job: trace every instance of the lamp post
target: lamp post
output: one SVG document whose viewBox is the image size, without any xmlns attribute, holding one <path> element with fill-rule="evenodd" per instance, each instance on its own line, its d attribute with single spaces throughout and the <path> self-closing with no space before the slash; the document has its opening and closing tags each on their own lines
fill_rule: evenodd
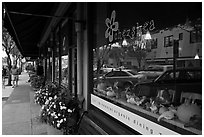
<svg viewBox="0 0 204 137">
<path fill-rule="evenodd" d="M 175 39 L 173 42 L 173 73 L 174 71 L 173 75 L 174 81 L 176 77 L 176 71 L 177 59 L 179 56 L 179 40 Z"/>
</svg>

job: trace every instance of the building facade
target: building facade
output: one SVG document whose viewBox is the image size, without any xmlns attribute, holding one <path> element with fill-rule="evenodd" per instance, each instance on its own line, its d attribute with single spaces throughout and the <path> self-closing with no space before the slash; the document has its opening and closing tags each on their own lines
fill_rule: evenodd
<svg viewBox="0 0 204 137">
<path fill-rule="evenodd" d="M 152 35 L 151 46 L 151 51 L 147 53 L 146 60 L 142 62 L 142 66 L 146 66 L 156 64 L 158 65 L 173 64 L 173 40 L 179 40 L 179 44 L 178 51 L 179 51 L 177 59 L 177 66 L 180 67 L 201 67 L 202 57 L 202 39 L 201 28 L 197 30 L 191 26 L 187 23 L 185 23 L 189 25 L 184 25 L 180 26 L 180 25 L 169 28 L 155 32 L 152 32 L 151 37 Z M 131 68 L 138 68 L 138 63 L 136 58 L 134 57 L 126 57 L 123 62 L 124 65 Z M 199 57 L 198 59 L 194 59 L 197 54 Z"/>
<path fill-rule="evenodd" d="M 157 122 L 157 115 L 148 112 L 136 107 L 134 107 L 126 102 L 109 98 L 109 97 L 102 96 L 95 91 L 93 80 L 93 66 L 98 66 L 92 62 L 97 62 L 93 55 L 95 50 L 99 47 L 118 41 L 122 40 L 121 33 L 123 32 L 127 36 L 129 35 L 128 31 L 134 29 L 134 21 L 131 25 L 127 25 L 124 21 L 124 16 L 121 16 L 122 13 L 131 14 L 132 11 L 124 10 L 128 8 L 121 9 L 119 5 L 111 3 L 71 3 L 64 12 L 63 16 L 67 16 L 68 20 L 59 20 L 57 24 L 53 25 L 53 29 L 47 37 L 46 43 L 44 47 L 45 54 L 44 63 L 47 71 L 46 76 L 53 82 L 57 82 L 59 83 L 77 96 L 81 96 L 85 98 L 83 108 L 88 111 L 88 115 L 84 117 L 86 120 L 82 122 L 83 127 L 80 131 L 80 134 L 155 134 L 199 134 L 202 132 L 198 130 L 185 129 L 176 122 L 172 123 L 167 121 L 160 123 Z M 182 66 L 188 65 L 186 61 L 193 60 L 193 62 L 197 51 L 201 58 L 201 43 L 190 43 L 191 33 L 183 29 L 177 27 L 170 30 L 161 31 L 155 34 L 151 34 L 156 43 L 155 43 L 147 57 L 146 62 L 151 64 L 155 62 L 163 61 L 167 64 L 171 64 L 173 53 L 172 39 L 179 39 L 179 54 L 178 61 L 184 59 L 185 63 Z"/>
<path fill-rule="evenodd" d="M 172 29 L 161 30 L 157 33 L 152 34 L 152 39 L 156 40 L 156 44 L 151 47 L 151 51 L 146 58 L 148 64 L 171 64 L 173 59 L 173 41 L 174 39 L 179 40 L 179 45 L 178 49 L 179 53 L 177 58 L 178 62 L 177 66 L 180 67 L 201 67 L 202 57 L 202 38 L 201 29 L 197 30 L 191 26 L 188 26 L 184 25 L 182 26 L 178 26 L 170 28 Z M 198 54 L 199 58 L 197 61 L 195 58 L 196 54 L 197 56 Z"/>
</svg>

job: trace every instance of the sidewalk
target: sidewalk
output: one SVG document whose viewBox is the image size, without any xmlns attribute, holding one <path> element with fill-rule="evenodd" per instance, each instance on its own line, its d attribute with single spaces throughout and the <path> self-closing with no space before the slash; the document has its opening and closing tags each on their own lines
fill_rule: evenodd
<svg viewBox="0 0 204 137">
<path fill-rule="evenodd" d="M 5 101 L 2 101 L 2 135 L 46 135 L 47 131 L 46 124 L 43 124 L 39 122 L 39 118 L 40 106 L 34 103 L 34 93 L 35 93 L 30 85 L 30 83 L 25 83 L 28 79 L 28 74 L 24 72 L 23 71 L 19 78 L 19 86 L 14 88 L 6 86 L 6 88 L 2 90 L 2 97 Z M 5 98 L 9 98 L 8 99 L 7 102 Z"/>
</svg>

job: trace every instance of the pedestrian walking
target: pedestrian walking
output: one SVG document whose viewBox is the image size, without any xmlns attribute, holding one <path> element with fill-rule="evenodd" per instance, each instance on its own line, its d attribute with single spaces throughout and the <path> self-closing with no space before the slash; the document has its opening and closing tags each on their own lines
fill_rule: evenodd
<svg viewBox="0 0 204 137">
<path fill-rule="evenodd" d="M 3 66 L 2 71 L 2 87 L 5 88 L 5 80 L 7 73 L 7 68 L 6 70 L 5 66 Z"/>
<path fill-rule="evenodd" d="M 29 78 L 27 82 L 30 82 L 30 78 L 32 72 L 33 74 L 35 70 L 34 69 L 33 64 L 32 66 L 29 62 L 27 66 L 26 65 L 26 70 L 29 76 Z"/>
<path fill-rule="evenodd" d="M 13 84 L 12 88 L 17 87 L 18 86 L 19 74 L 19 70 L 17 66 L 15 65 L 13 65 L 11 69 L 11 74 L 13 79 L 11 80 L 13 80 Z"/>
</svg>

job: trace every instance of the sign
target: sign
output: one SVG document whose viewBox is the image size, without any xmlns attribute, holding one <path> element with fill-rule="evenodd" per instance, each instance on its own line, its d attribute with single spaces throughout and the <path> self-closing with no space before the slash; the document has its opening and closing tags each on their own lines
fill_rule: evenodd
<svg viewBox="0 0 204 137">
<path fill-rule="evenodd" d="M 142 134 L 147 135 L 179 135 L 179 133 L 173 131 L 160 125 L 142 117 L 124 109 L 105 100 L 100 98 L 99 97 L 92 94 L 91 95 L 91 104 L 108 114 L 114 118 L 118 120 L 136 131 Z"/>
<path fill-rule="evenodd" d="M 154 29 L 155 29 L 154 22 L 154 20 L 148 21 L 143 24 L 144 25 L 139 26 L 138 22 L 137 25 L 132 27 L 132 28 L 129 29 L 119 30 L 119 24 L 116 20 L 115 22 L 116 15 L 116 11 L 114 9 L 111 14 L 111 18 L 106 18 L 105 23 L 107 27 L 107 28 L 105 32 L 105 38 L 108 38 L 109 40 L 109 42 L 113 42 L 113 40 L 121 40 L 125 38 L 129 38 L 132 39 L 139 38 L 139 40 L 142 36 L 142 32 L 144 31 L 145 32 L 150 31 Z"/>
</svg>

